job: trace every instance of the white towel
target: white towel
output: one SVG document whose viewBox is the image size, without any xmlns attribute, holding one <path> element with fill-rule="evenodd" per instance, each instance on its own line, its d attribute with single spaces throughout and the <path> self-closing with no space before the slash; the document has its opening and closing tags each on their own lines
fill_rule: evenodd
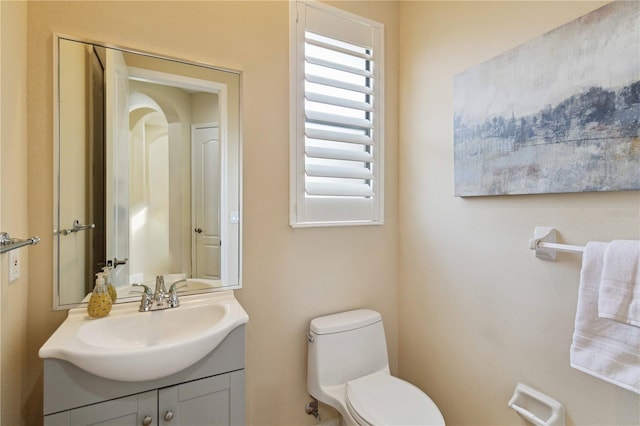
<svg viewBox="0 0 640 426">
<path fill-rule="evenodd" d="M 640 241 L 622 240 L 617 240 L 609 243 L 604 255 L 604 262 L 602 276 L 599 290 L 598 307 L 598 313 L 601 318 L 608 318 L 635 326 L 640 328 Z"/>
<path fill-rule="evenodd" d="M 604 260 L 604 254 L 608 243 L 591 242 L 586 245 L 583 256 L 574 333 L 570 353 L 570 366 L 634 392 L 640 394 L 640 328 L 632 326 L 598 316 L 598 295 Z"/>
</svg>

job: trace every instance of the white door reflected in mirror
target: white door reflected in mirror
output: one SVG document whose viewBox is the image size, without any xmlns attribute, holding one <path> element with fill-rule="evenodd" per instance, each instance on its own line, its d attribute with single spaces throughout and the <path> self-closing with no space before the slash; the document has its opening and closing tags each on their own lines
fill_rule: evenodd
<svg viewBox="0 0 640 426">
<path fill-rule="evenodd" d="M 193 243 L 194 250 L 193 263 L 194 278 L 220 279 L 220 253 L 221 247 L 219 211 L 220 198 L 219 194 L 220 180 L 220 173 L 216 172 L 220 170 L 220 151 L 219 128 L 215 123 L 210 125 L 194 125 L 192 132 L 192 167 L 193 179 L 192 188 L 194 234 Z"/>
</svg>

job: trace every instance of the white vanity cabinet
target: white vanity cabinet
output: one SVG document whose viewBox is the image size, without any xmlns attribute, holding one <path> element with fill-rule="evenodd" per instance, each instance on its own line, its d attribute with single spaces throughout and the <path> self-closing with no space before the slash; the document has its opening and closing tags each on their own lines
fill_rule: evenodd
<svg viewBox="0 0 640 426">
<path fill-rule="evenodd" d="M 65 361 L 54 359 L 45 359 L 44 385 L 44 426 L 112 425 L 117 426 L 151 425 L 158 426 L 241 425 L 245 424 L 244 367 L 244 325 L 232 331 L 217 348 L 199 362 L 184 370 L 165 378 L 143 382 L 120 382 L 102 378 L 86 372 Z"/>
</svg>

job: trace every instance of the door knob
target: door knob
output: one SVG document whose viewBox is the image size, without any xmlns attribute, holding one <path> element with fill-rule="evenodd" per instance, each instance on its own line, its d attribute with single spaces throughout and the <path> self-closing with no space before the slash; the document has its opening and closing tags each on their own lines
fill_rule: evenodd
<svg viewBox="0 0 640 426">
<path fill-rule="evenodd" d="M 202 233 L 203 231 L 203 229 L 198 227 L 193 230 L 197 233 Z"/>
</svg>

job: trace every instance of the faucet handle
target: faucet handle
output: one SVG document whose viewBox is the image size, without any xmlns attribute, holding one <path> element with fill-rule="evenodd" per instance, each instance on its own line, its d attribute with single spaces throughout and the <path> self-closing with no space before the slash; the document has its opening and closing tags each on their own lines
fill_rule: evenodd
<svg viewBox="0 0 640 426">
<path fill-rule="evenodd" d="M 131 285 L 134 287 L 143 287 L 143 289 L 142 293 L 146 294 L 149 296 L 153 296 L 153 292 L 152 291 L 147 285 L 134 283 L 134 284 Z M 132 292 L 135 293 L 140 293 L 138 292 Z"/>
<path fill-rule="evenodd" d="M 173 283 L 170 287 L 168 295 L 169 295 L 168 299 L 168 303 L 171 308 L 180 306 L 179 297 L 178 299 L 177 288 L 178 290 L 177 284 L 181 283 L 186 281 L 186 279 L 182 279 Z"/>
<path fill-rule="evenodd" d="M 188 280 L 185 278 L 182 279 L 181 279 L 172 283 L 169 289 L 169 293 L 175 293 L 178 289 L 188 285 L 185 282 Z M 180 285 L 182 286 L 178 286 L 176 285 L 181 283 L 185 283 L 186 284 Z"/>
<path fill-rule="evenodd" d="M 153 294 L 150 288 L 143 284 L 139 284 L 135 283 L 131 285 L 134 287 L 143 287 L 142 295 L 140 303 L 139 312 L 145 312 L 149 311 L 152 303 Z M 134 293 L 141 293 L 139 292 L 131 292 Z"/>
</svg>

